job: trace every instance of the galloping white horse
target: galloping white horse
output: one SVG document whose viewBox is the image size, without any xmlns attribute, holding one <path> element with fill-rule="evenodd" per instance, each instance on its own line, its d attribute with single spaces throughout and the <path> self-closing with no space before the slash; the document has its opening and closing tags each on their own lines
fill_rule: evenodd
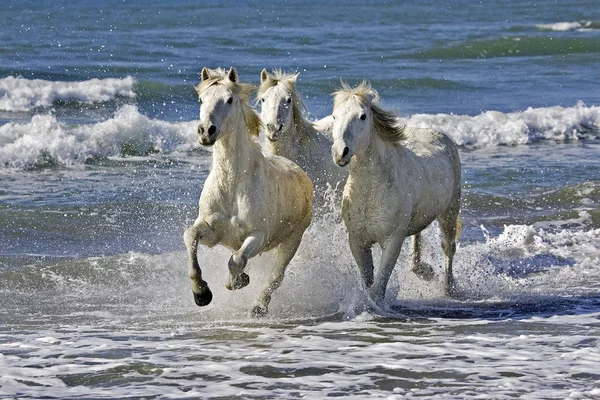
<svg viewBox="0 0 600 400">
<path fill-rule="evenodd" d="M 358 87 L 351 88 L 345 84 L 334 94 L 332 155 L 335 162 L 342 167 L 349 164 L 350 174 L 344 189 L 342 213 L 349 235 L 350 248 L 373 299 L 378 302 L 384 299 L 386 287 L 406 237 L 413 235 L 413 271 L 423 274 L 420 262 L 420 232 L 434 220 L 438 220 L 442 234 L 442 247 L 445 254 L 446 280 L 445 289 L 447 295 L 453 295 L 455 290 L 452 268 L 452 263 L 456 248 L 457 234 L 460 230 L 460 218 L 461 172 L 459 155 L 456 147 L 446 135 L 429 129 L 408 129 L 398 123 L 395 115 L 379 107 L 379 94 L 363 81 Z M 374 278 L 371 248 L 377 242 L 382 248 L 381 264 Z"/>
<path fill-rule="evenodd" d="M 207 283 L 203 279 L 197 257 L 197 246 L 199 242 L 210 247 L 220 243 L 233 251 L 228 265 L 229 277 L 225 287 L 229 289 L 239 289 L 249 284 L 249 277 L 243 271 L 249 258 L 275 248 L 276 265 L 267 285 L 252 309 L 252 314 L 257 317 L 266 314 L 272 293 L 281 283 L 287 266 L 299 246 L 304 232 L 311 222 L 313 189 L 310 179 L 296 164 L 284 158 L 263 153 L 253 138 L 258 136 L 261 126 L 260 118 L 249 105 L 248 99 L 252 89 L 251 85 L 239 83 L 237 71 L 233 67 L 228 72 L 204 68 L 201 73 L 202 81 L 196 88 L 201 104 L 198 132 L 201 145 L 214 146 L 212 165 L 199 199 L 199 215 L 193 225 L 185 231 L 184 237 L 189 259 L 189 273 L 196 305 L 203 306 L 209 304 L 213 297 Z"/>
<path fill-rule="evenodd" d="M 270 153 L 285 157 L 293 161 L 303 168 L 311 179 L 316 190 L 316 203 L 320 206 L 328 202 L 325 198 L 328 184 L 340 194 L 347 176 L 347 171 L 330 162 L 330 157 L 332 141 L 316 129 L 313 124 L 304 117 L 305 106 L 295 86 L 298 74 L 286 74 L 279 70 L 274 70 L 271 75 L 264 68 L 261 73 L 261 83 L 256 97 L 261 104 L 261 118 L 266 127 L 266 148 Z"/>
</svg>

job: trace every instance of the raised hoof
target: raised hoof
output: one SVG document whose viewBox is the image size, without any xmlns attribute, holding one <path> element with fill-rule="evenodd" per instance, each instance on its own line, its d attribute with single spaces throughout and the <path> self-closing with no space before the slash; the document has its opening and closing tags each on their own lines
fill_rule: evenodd
<svg viewBox="0 0 600 400">
<path fill-rule="evenodd" d="M 206 287 L 204 287 L 200 288 L 200 293 L 193 293 L 196 305 L 201 306 L 205 306 L 211 303 L 213 297 L 212 293 L 208 287 L 207 285 Z"/>
<path fill-rule="evenodd" d="M 417 266 L 413 267 L 412 272 L 416 274 L 420 279 L 427 281 L 431 281 L 435 276 L 435 272 L 433 268 L 433 267 L 426 263 L 419 263 Z"/>
<path fill-rule="evenodd" d="M 258 306 L 254 306 L 251 312 L 251 316 L 255 318 L 261 318 L 266 316 L 268 312 L 268 310 L 266 306 L 262 306 L 256 305 Z"/>
<path fill-rule="evenodd" d="M 225 287 L 229 290 L 236 290 L 241 289 L 248 285 L 250 281 L 250 280 L 249 276 L 245 273 L 242 272 L 233 279 L 233 282 L 230 277 Z"/>
</svg>

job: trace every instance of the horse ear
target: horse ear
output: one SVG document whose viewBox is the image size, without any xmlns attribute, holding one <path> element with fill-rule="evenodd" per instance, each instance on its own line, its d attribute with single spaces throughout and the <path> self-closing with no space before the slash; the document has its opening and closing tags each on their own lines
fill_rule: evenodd
<svg viewBox="0 0 600 400">
<path fill-rule="evenodd" d="M 292 82 L 295 84 L 297 80 L 298 76 L 299 78 L 300 73 L 298 73 L 294 74 L 291 78 Z"/>
<path fill-rule="evenodd" d="M 236 69 L 233 67 L 231 67 L 228 73 L 228 77 L 230 81 L 235 82 L 237 82 L 238 78 L 238 74 Z"/>
<path fill-rule="evenodd" d="M 268 70 L 267 72 L 266 68 L 263 68 L 262 72 L 261 70 L 261 84 L 265 82 L 269 77 Z"/>
<path fill-rule="evenodd" d="M 208 70 L 209 69 L 205 67 L 202 69 L 201 76 L 202 81 L 204 81 L 210 79 L 211 77 L 210 71 Z"/>
</svg>

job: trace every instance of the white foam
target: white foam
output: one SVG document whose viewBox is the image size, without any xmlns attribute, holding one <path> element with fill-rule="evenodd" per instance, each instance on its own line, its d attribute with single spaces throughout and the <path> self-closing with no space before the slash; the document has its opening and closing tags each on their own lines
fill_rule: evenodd
<svg viewBox="0 0 600 400">
<path fill-rule="evenodd" d="M 576 21 L 572 22 L 562 22 L 547 24 L 539 24 L 535 27 L 541 30 L 552 31 L 561 31 L 559 32 L 582 30 L 588 30 L 593 29 L 594 25 L 592 21 Z"/>
<path fill-rule="evenodd" d="M 600 131 L 600 106 L 586 106 L 581 102 L 573 107 L 564 107 L 558 106 L 543 108 L 530 108 L 520 112 L 504 113 L 496 111 L 488 111 L 476 116 L 471 116 L 448 114 L 417 114 L 412 116 L 405 121 L 408 125 L 425 128 L 433 128 L 448 134 L 458 145 L 473 147 L 487 147 L 501 145 L 514 145 L 529 144 L 544 141 L 560 141 L 577 140 L 592 136 L 598 136 Z"/>
<path fill-rule="evenodd" d="M 0 167 L 23 168 L 46 162 L 65 164 L 78 164 L 94 158 L 103 158 L 121 155 L 125 147 L 128 154 L 145 154 L 153 152 L 167 153 L 192 150 L 199 147 L 195 130 L 197 123 L 193 121 L 173 123 L 149 118 L 140 113 L 135 106 L 125 105 L 116 112 L 113 118 L 98 123 L 86 125 L 72 125 L 58 121 L 56 117 L 51 115 L 36 115 L 27 123 L 9 123 L 0 127 Z"/>
<path fill-rule="evenodd" d="M 131 75 L 124 78 L 93 79 L 79 82 L 48 81 L 37 79 L 31 80 L 19 77 L 10 76 L 0 79 L 0 110 L 13 112 L 20 111 L 29 111 L 38 107 L 50 107 L 57 101 L 74 101 L 89 104 L 109 101 L 117 97 L 135 97 L 133 86 L 135 82 Z"/>
</svg>

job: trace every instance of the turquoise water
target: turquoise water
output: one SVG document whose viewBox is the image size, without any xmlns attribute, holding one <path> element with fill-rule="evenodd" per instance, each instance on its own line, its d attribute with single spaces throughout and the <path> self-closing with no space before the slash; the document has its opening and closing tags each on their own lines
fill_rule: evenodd
<svg viewBox="0 0 600 400">
<path fill-rule="evenodd" d="M 597 398 L 600 266 L 600 92 L 599 88 L 600 24 L 595 1 L 525 3 L 419 2 L 246 2 L 227 5 L 221 2 L 53 2 L 11 1 L 0 4 L 3 22 L 0 28 L 0 311 L 0 397 L 7 398 L 277 398 L 348 396 L 355 398 Z M 199 194 L 210 167 L 210 152 L 199 147 L 196 134 L 199 105 L 193 86 L 202 67 L 236 66 L 243 81 L 258 84 L 261 68 L 300 72 L 298 86 L 313 120 L 331 113 L 331 94 L 343 80 L 353 85 L 366 79 L 380 92 L 384 106 L 397 112 L 408 124 L 442 129 L 459 145 L 463 167 L 463 231 L 455 266 L 461 300 L 443 299 L 440 273 L 431 283 L 421 282 L 409 272 L 410 245 L 405 245 L 381 309 L 369 310 L 347 242 L 346 232 L 336 213 L 313 220 L 264 321 L 250 319 L 248 306 L 258 294 L 273 262 L 268 254 L 249 262 L 250 286 L 234 293 L 224 289 L 228 254 L 224 248 L 199 249 L 216 299 L 207 309 L 193 305 L 181 232 L 195 218 Z M 425 233 L 426 261 L 442 270 L 439 231 L 435 225 Z"/>
</svg>

